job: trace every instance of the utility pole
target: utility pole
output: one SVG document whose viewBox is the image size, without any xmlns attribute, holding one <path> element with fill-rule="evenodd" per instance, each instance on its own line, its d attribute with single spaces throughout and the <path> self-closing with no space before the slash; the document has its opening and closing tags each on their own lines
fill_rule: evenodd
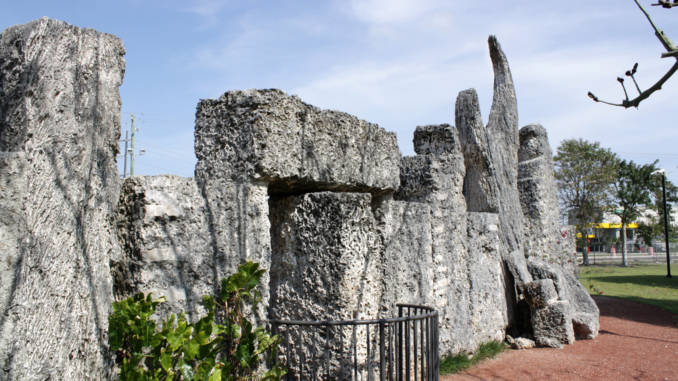
<svg viewBox="0 0 678 381">
<path fill-rule="evenodd" d="M 134 155 L 135 155 L 134 151 L 135 129 L 134 121 L 135 123 L 135 118 L 133 114 L 131 114 L 131 131 L 130 152 L 130 176 L 134 176 Z"/>
<path fill-rule="evenodd" d="M 128 140 L 129 142 L 128 133 L 130 131 L 126 130 L 125 132 L 125 136 L 124 143 L 125 141 L 124 152 L 124 160 L 123 179 L 127 176 L 127 167 L 128 147 Z"/>
</svg>

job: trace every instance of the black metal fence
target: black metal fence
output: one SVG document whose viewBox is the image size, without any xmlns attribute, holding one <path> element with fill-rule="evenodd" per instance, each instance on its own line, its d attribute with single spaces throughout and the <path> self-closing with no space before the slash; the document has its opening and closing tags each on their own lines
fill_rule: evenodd
<svg viewBox="0 0 678 381">
<path fill-rule="evenodd" d="M 379 381 L 392 380 L 402 381 L 418 380 L 437 381 L 439 376 L 438 327 L 438 313 L 430 307 L 406 304 L 398 304 L 398 317 L 384 319 L 335 321 L 293 321 L 271 320 L 272 333 L 280 335 L 282 339 L 279 355 L 279 359 L 288 370 L 285 380 L 326 380 Z"/>
</svg>

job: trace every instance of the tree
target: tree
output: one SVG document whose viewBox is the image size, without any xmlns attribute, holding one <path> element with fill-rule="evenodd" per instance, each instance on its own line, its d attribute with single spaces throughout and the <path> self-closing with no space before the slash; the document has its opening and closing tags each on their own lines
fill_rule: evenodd
<svg viewBox="0 0 678 381">
<path fill-rule="evenodd" d="M 654 239 L 657 235 L 657 229 L 656 231 L 657 223 L 653 219 L 650 223 L 640 222 L 638 225 L 637 233 L 640 238 L 642 238 L 646 246 L 651 246 Z"/>
<path fill-rule="evenodd" d="M 635 75 L 638 68 L 638 63 L 635 63 L 632 68 L 625 73 L 626 76 L 631 78 L 638 94 L 635 98 L 630 99 L 625 85 L 623 77 L 616 77 L 623 89 L 625 98 L 621 103 L 615 103 L 602 100 L 589 91 L 588 96 L 596 102 L 606 103 L 605 104 L 627 108 L 636 107 L 653 93 L 661 89 L 663 85 L 678 69 L 678 49 L 665 33 L 657 27 L 646 10 L 641 5 L 638 0 L 634 0 L 637 6 L 646 17 L 654 31 L 656 36 L 666 51 L 660 56 L 663 58 L 673 57 L 676 61 L 661 78 L 646 90 L 642 90 L 638 84 Z M 668 0 L 660 0 L 652 6 L 660 6 L 664 8 L 671 8 L 678 5 L 676 0 L 672 2 Z"/>
<path fill-rule="evenodd" d="M 650 187 L 653 201 L 653 207 L 657 213 L 657 217 L 652 219 L 651 228 L 651 239 L 665 236 L 663 194 L 662 183 L 662 176 L 652 176 Z M 676 229 L 674 226 L 674 220 L 672 212 L 672 203 L 678 202 L 678 187 L 667 179 L 665 180 L 666 198 L 666 206 L 669 234 L 669 238 L 672 239 L 676 236 Z"/>
<path fill-rule="evenodd" d="M 661 176 L 653 176 L 651 180 L 650 186 L 654 202 L 653 207 L 657 211 L 662 227 L 663 232 L 663 220 L 664 216 L 663 201 L 663 196 L 661 180 Z M 678 187 L 666 179 L 665 183 L 667 202 L 667 211 L 669 224 L 673 225 L 674 220 L 671 212 L 672 208 L 672 203 L 678 202 Z"/>
<path fill-rule="evenodd" d="M 615 204 L 611 207 L 611 211 L 621 219 L 622 233 L 622 252 L 623 266 L 628 266 L 627 255 L 627 224 L 638 218 L 641 214 L 644 208 L 652 205 L 651 193 L 652 183 L 652 174 L 656 169 L 656 165 L 657 161 L 651 164 L 639 165 L 631 161 L 624 160 L 619 163 L 617 178 L 613 184 Z"/>
<path fill-rule="evenodd" d="M 617 174 L 617 166 L 619 162 L 617 155 L 606 148 L 602 148 L 598 142 L 592 143 L 582 139 L 569 139 L 561 143 L 554 158 L 555 172 L 555 177 L 558 184 L 560 201 L 564 213 L 574 218 L 574 223 L 577 233 L 581 234 L 584 264 L 588 266 L 589 262 L 586 240 L 586 230 L 588 225 L 601 219 L 602 213 L 609 204 L 611 193 L 611 186 Z"/>
</svg>

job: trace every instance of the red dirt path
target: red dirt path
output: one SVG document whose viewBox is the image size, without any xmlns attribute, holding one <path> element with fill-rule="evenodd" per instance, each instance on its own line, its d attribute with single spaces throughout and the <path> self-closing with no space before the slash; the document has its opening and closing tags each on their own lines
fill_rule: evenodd
<svg viewBox="0 0 678 381">
<path fill-rule="evenodd" d="M 600 309 L 601 315 L 600 320 L 601 326 L 599 336 L 593 340 L 578 341 L 561 349 L 540 348 L 528 350 L 510 350 L 491 360 L 487 360 L 463 373 L 441 377 L 441 381 L 464 380 L 657 380 L 678 380 L 678 329 L 671 313 L 654 306 L 607 297 L 598 296 L 594 298 Z"/>
</svg>

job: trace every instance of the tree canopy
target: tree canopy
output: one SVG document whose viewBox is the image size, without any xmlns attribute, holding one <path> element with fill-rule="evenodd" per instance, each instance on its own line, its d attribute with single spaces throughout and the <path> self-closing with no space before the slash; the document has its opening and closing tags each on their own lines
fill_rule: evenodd
<svg viewBox="0 0 678 381">
<path fill-rule="evenodd" d="M 614 191 L 613 195 L 614 199 L 614 203 L 610 207 L 610 211 L 621 219 L 622 229 L 622 258 L 624 267 L 628 265 L 627 258 L 626 231 L 626 227 L 628 223 L 633 221 L 640 217 L 643 210 L 652 206 L 651 190 L 652 176 L 656 169 L 657 160 L 651 164 L 640 165 L 630 161 L 623 160 L 619 163 L 617 177 L 613 183 Z"/>
<path fill-rule="evenodd" d="M 584 264 L 588 264 L 587 242 L 586 237 L 592 224 L 603 221 L 605 211 L 620 217 L 623 232 L 620 236 L 622 243 L 623 262 L 626 266 L 626 226 L 634 221 L 639 223 L 637 234 L 647 245 L 651 245 L 653 238 L 664 235 L 664 198 L 662 186 L 662 179 L 657 170 L 658 161 L 648 164 L 638 164 L 632 161 L 621 159 L 609 149 L 601 147 L 599 142 L 591 142 L 581 139 L 564 140 L 558 148 L 554 157 L 555 175 L 558 186 L 561 211 L 574 226 L 581 239 L 580 243 L 584 250 Z M 671 213 L 672 203 L 678 202 L 678 187 L 665 179 L 668 224 L 673 225 L 673 219 Z M 669 236 L 676 234 L 676 229 L 670 227 Z M 647 213 L 648 209 L 656 211 L 656 216 Z"/>
<path fill-rule="evenodd" d="M 603 212 L 610 203 L 612 185 L 618 173 L 617 169 L 620 161 L 616 154 L 606 148 L 601 147 L 599 142 L 591 142 L 581 139 L 569 139 L 561 143 L 554 158 L 555 177 L 558 184 L 559 194 L 563 212 L 574 218 L 577 231 L 586 237 L 585 230 L 587 225 L 601 219 Z M 585 249 L 584 258 L 584 263 L 588 265 L 588 256 Z"/>
</svg>

